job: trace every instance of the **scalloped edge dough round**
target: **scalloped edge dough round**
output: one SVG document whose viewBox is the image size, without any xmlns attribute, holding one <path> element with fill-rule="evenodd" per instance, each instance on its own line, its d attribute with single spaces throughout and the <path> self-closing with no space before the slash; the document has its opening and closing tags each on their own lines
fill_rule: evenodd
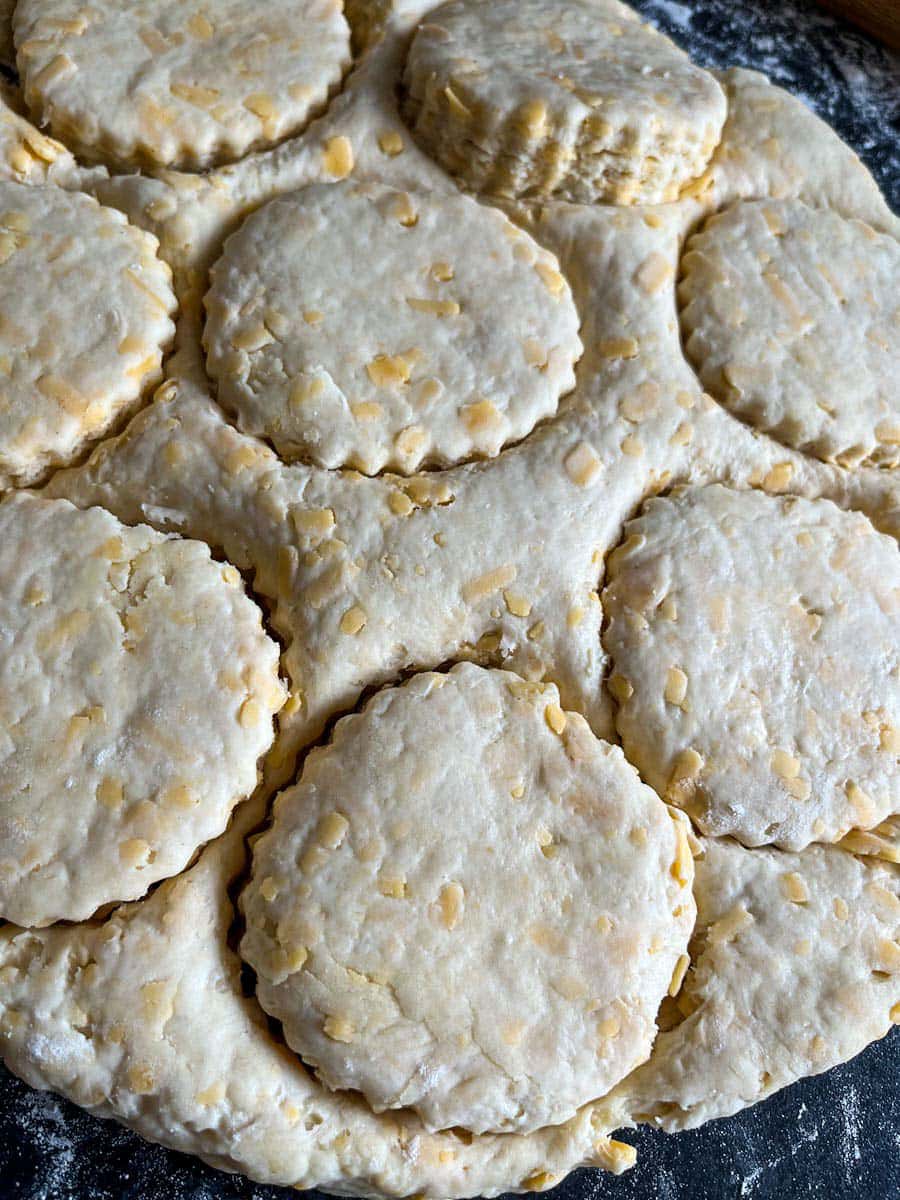
<svg viewBox="0 0 900 1200">
<path fill-rule="evenodd" d="M 673 1133 L 734 1114 L 798 1080 L 847 1061 L 887 1033 L 900 1016 L 900 869 L 862 861 L 835 847 L 809 847 L 799 853 L 746 849 L 728 839 L 703 841 L 696 865 L 697 927 L 692 944 L 693 960 L 648 1060 L 606 1102 L 606 1114 L 611 1123 L 651 1123 Z"/>
<path fill-rule="evenodd" d="M 91 197 L 54 187 L 0 182 L 0 486 L 35 484 L 51 467 L 68 464 L 119 420 L 162 378 L 162 357 L 175 335 L 172 317 L 176 307 L 170 268 L 157 255 L 158 239 L 127 222 L 122 212 L 101 206 Z"/>
<path fill-rule="evenodd" d="M 628 757 L 662 796 L 687 810 L 707 835 L 732 835 L 750 846 L 770 844 L 796 850 L 813 841 L 835 842 L 852 828 L 870 828 L 900 809 L 900 556 L 895 540 L 876 532 L 863 514 L 842 511 L 829 501 L 774 496 L 711 485 L 648 500 L 609 559 L 609 580 L 602 599 L 608 622 L 603 641 L 613 663 L 609 686 L 618 703 L 617 724 Z"/>
<path fill-rule="evenodd" d="M 563 7 L 551 0 L 454 0 L 428 12 L 413 37 L 404 74 L 405 114 L 413 134 L 427 152 L 474 191 L 517 197 L 557 197 L 582 203 L 653 204 L 671 200 L 704 170 L 718 141 L 726 116 L 726 99 L 718 83 L 668 39 L 615 0 L 569 0 Z"/>
<path fill-rule="evenodd" d="M 706 388 L 731 411 L 789 446 L 848 468 L 862 464 L 895 467 L 900 461 L 900 401 L 897 390 L 900 361 L 898 282 L 900 278 L 900 246 L 894 238 L 832 212 L 811 209 L 795 199 L 739 203 L 711 217 L 689 241 L 681 265 L 682 277 L 678 292 L 685 348 Z"/>
<path fill-rule="evenodd" d="M 424 465 L 453 465 L 475 454 L 491 457 L 556 412 L 560 396 L 575 386 L 574 364 L 582 352 L 577 311 L 556 259 L 500 213 L 463 196 L 405 192 L 375 184 L 315 184 L 264 205 L 231 236 L 211 273 L 204 337 L 208 371 L 217 383 L 219 400 L 246 432 L 268 436 L 286 461 L 302 458 L 326 468 L 351 467 L 371 475 L 387 468 L 407 474 Z M 367 249 L 363 258 L 347 252 L 355 235 Z"/>
<path fill-rule="evenodd" d="M 526 1132 L 570 1119 L 582 1105 L 604 1094 L 650 1053 L 658 1007 L 684 954 L 694 919 L 692 859 L 684 819 L 664 807 L 615 747 L 596 739 L 581 716 L 563 712 L 555 686 L 525 681 L 513 674 L 461 663 L 447 674 L 421 674 L 374 697 L 359 714 L 338 722 L 331 743 L 307 756 L 300 781 L 277 798 L 272 826 L 253 846 L 253 876 L 240 901 L 248 924 L 240 949 L 257 974 L 257 995 L 264 1010 L 281 1021 L 287 1041 L 330 1089 L 362 1092 L 375 1112 L 411 1107 L 430 1130 L 462 1127 L 473 1132 Z"/>
<path fill-rule="evenodd" d="M 461 1136 L 453 1133 L 430 1134 L 411 1113 L 374 1115 L 357 1097 L 330 1093 L 273 1039 L 261 1008 L 242 993 L 241 964 L 227 941 L 234 917 L 227 887 L 244 865 L 244 837 L 263 816 L 263 805 L 253 802 L 186 875 L 165 881 L 144 902 L 119 908 L 106 923 L 29 931 L 0 927 L 0 1028 L 5 1062 L 30 1085 L 54 1090 L 98 1115 L 114 1118 L 148 1138 L 262 1182 L 368 1197 L 496 1196 L 511 1189 L 542 1190 L 579 1165 L 594 1165 L 619 1173 L 635 1163 L 634 1148 L 610 1138 L 595 1106 L 586 1106 L 568 1123 L 526 1135 Z"/>
<path fill-rule="evenodd" d="M 563 259 L 585 317 L 587 352 L 578 390 L 558 419 L 492 464 L 402 481 L 282 467 L 268 448 L 237 433 L 209 400 L 193 335 L 193 289 L 224 229 L 273 192 L 320 175 L 333 135 L 354 153 L 357 168 L 405 187 L 450 185 L 412 145 L 396 119 L 392 82 L 405 49 L 406 0 L 392 12 L 384 40 L 348 80 L 347 95 L 307 138 L 208 177 L 114 177 L 83 171 L 67 153 L 5 107 L 0 112 L 0 157 L 7 173 L 88 187 L 154 223 L 186 287 L 186 326 L 177 384 L 82 467 L 55 475 L 51 488 L 84 504 L 103 502 L 124 518 L 202 535 L 256 576 L 285 637 L 295 691 L 273 762 L 318 734 L 329 716 L 355 705 L 361 689 L 396 677 L 411 661 L 425 666 L 462 654 L 498 656 L 534 677 L 554 675 L 572 706 L 608 729 L 595 587 L 605 551 L 645 490 L 665 485 L 668 470 L 702 480 L 717 474 L 740 484 L 764 478 L 865 510 L 885 530 L 900 530 L 900 510 L 889 472 L 839 472 L 758 436 L 703 399 L 679 353 L 671 288 L 654 289 L 677 264 L 676 233 L 712 205 L 768 193 L 795 194 L 892 231 L 898 226 L 858 158 L 796 99 L 741 68 L 719 73 L 729 92 L 729 126 L 693 201 L 655 212 L 552 206 L 539 228 Z M 233 914 L 226 889 L 240 869 L 243 836 L 264 819 L 263 790 L 191 869 L 100 925 L 0 932 L 0 1021 L 4 1058 L 17 1074 L 164 1143 L 266 1182 L 320 1186 L 342 1193 L 445 1196 L 544 1189 L 580 1163 L 620 1170 L 634 1162 L 634 1149 L 610 1141 L 601 1104 L 590 1105 L 565 1125 L 530 1134 L 462 1138 L 428 1134 L 414 1118 L 376 1117 L 357 1100 L 327 1093 L 274 1041 L 254 1001 L 242 997 L 239 962 L 227 942 Z M 338 539 L 317 537 L 303 521 L 330 508 L 352 537 L 336 572 L 328 559 Z M 337 637 L 339 618 L 350 598 L 370 609 L 364 632 Z M 388 518 L 382 508 L 398 483 L 414 502 L 412 519 Z M 501 589 L 511 577 L 527 598 L 527 619 L 504 612 Z M 633 406 L 654 376 L 660 386 L 653 421 Z M 166 1021 L 168 988 L 143 987 L 166 979 L 176 983 L 172 1016 Z M 379 145 L 387 130 L 402 148 L 395 159 Z M 319 653 L 337 639 L 338 651 L 323 661 Z"/>
<path fill-rule="evenodd" d="M 264 632 L 259 608 L 246 596 L 238 570 L 214 561 L 205 543 L 160 534 L 143 525 L 131 529 L 102 509 L 77 510 L 67 502 L 12 492 L 0 504 L 0 842 L 0 919 L 28 925 L 87 918 L 108 903 L 142 896 L 151 884 L 183 869 L 200 846 L 223 831 L 234 806 L 256 788 L 258 761 L 273 741 L 273 717 L 286 697 L 278 675 L 279 649 Z"/>
<path fill-rule="evenodd" d="M 17 0 L 13 20 L 18 69 L 30 111 L 58 137 L 86 160 L 124 167 L 166 167 L 197 170 L 227 162 L 296 134 L 324 108 L 350 63 L 350 33 L 338 0 L 269 0 L 261 8 L 246 4 L 245 0 L 145 0 L 139 9 L 108 0 Z M 153 19 L 141 22 L 154 9 Z"/>
</svg>

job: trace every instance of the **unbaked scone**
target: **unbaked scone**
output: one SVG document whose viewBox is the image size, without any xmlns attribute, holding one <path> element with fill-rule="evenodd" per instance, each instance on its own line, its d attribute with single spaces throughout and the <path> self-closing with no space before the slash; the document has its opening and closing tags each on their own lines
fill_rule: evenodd
<svg viewBox="0 0 900 1200">
<path fill-rule="evenodd" d="M 627 1170 L 636 1150 L 608 1137 L 630 1109 L 609 1116 L 627 1079 L 562 1123 L 522 1132 L 430 1131 L 411 1109 L 375 1111 L 358 1090 L 332 1090 L 286 1045 L 238 955 L 242 918 L 235 906 L 251 868 L 252 833 L 270 825 L 273 795 L 295 777 L 294 758 L 348 712 L 363 710 L 376 689 L 468 657 L 559 688 L 559 707 L 584 716 L 597 736 L 612 740 L 614 710 L 598 593 L 608 556 L 644 499 L 686 481 L 785 490 L 863 513 L 883 532 L 900 532 L 900 475 L 891 470 L 846 470 L 766 437 L 703 392 L 680 347 L 675 285 L 684 236 L 706 216 L 738 201 L 793 197 L 890 232 L 897 226 L 863 165 L 804 105 L 752 72 L 732 70 L 717 75 L 728 92 L 729 119 L 708 166 L 666 207 L 562 203 L 552 196 L 507 212 L 560 260 L 556 268 L 572 287 L 585 348 L 574 389 L 523 440 L 480 462 L 477 450 L 436 473 L 374 477 L 283 459 L 266 435 L 244 433 L 213 400 L 200 345 L 202 294 L 225 239 L 270 199 L 343 176 L 409 194 L 457 195 L 455 182 L 416 145 L 401 116 L 401 77 L 411 37 L 434 0 L 378 0 L 349 6 L 359 47 L 368 46 L 328 110 L 301 136 L 199 176 L 164 170 L 110 175 L 104 166 L 85 167 L 20 114 L 16 95 L 0 94 L 0 175 L 90 192 L 156 234 L 180 296 L 178 353 L 167 361 L 169 382 L 123 431 L 50 480 L 45 493 L 105 508 L 123 522 L 202 539 L 249 577 L 283 645 L 282 669 L 291 689 L 260 787 L 195 859 L 133 903 L 101 909 L 87 922 L 0 928 L 0 1055 L 14 1073 L 157 1141 L 258 1181 L 370 1197 L 462 1197 L 548 1189 L 579 1165 Z M 741 880 L 749 907 L 768 901 L 765 933 L 743 958 L 714 960 L 730 973 L 711 997 L 699 1042 L 656 1039 L 664 1067 L 660 1084 L 636 1094 L 632 1113 L 653 1121 L 668 1101 L 712 1115 L 847 1056 L 884 1031 L 891 959 L 889 922 L 872 920 L 861 878 L 898 853 L 897 814 L 867 829 L 853 828 L 828 853 L 853 927 L 844 946 L 832 935 L 805 849 L 795 855 L 816 909 L 792 942 L 792 918 L 804 885 L 782 882 L 754 859 L 776 862 L 793 852 L 745 850 L 721 869 L 722 883 Z M 665 1036 L 676 1029 L 705 960 L 706 924 L 692 940 L 693 968 L 679 955 L 656 1022 Z M 859 1006 L 835 1029 L 828 989 L 815 974 L 819 936 L 824 971 L 859 991 Z M 439 754 L 447 729 L 404 742 L 404 758 Z M 729 996 L 759 1015 L 728 1038 Z M 353 228 L 345 249 L 363 271 L 371 242 Z M 500 292 L 489 315 L 502 327 L 507 296 Z M 106 861 L 87 846 L 83 856 L 102 875 Z M 489 968 L 475 979 L 484 996 L 492 982 Z M 564 995 L 544 1007 L 566 1015 Z M 881 550 L 866 555 L 877 577 Z M 194 634 L 219 649 L 199 622 Z M 759 899 L 746 882 L 759 871 Z M 378 893 L 376 903 L 410 902 Z M 888 1065 L 893 1043 L 877 1055 Z"/>
<path fill-rule="evenodd" d="M 279 648 L 264 632 L 259 609 L 246 596 L 238 570 L 214 561 L 206 544 L 164 536 L 144 526 L 128 528 L 102 509 L 77 510 L 67 502 L 12 493 L 0 505 L 0 920 L 35 926 L 61 919 L 84 919 L 109 902 L 141 896 L 153 882 L 182 870 L 199 846 L 222 831 L 235 804 L 254 790 L 258 762 L 273 740 L 273 718 L 286 696 L 278 674 Z"/>
<path fill-rule="evenodd" d="M 860 860 L 834 847 L 810 847 L 799 853 L 746 849 L 728 839 L 701 841 L 702 853 L 696 864 L 697 927 L 692 943 L 692 962 L 647 1062 L 610 1099 L 612 1121 L 650 1122 L 670 1131 L 694 1128 L 709 1120 L 729 1116 L 801 1078 L 820 1073 L 855 1056 L 870 1043 L 884 1036 L 900 1016 L 900 870 Z"/>
<path fill-rule="evenodd" d="M 555 686 L 526 682 L 513 674 L 462 663 L 448 674 L 418 674 L 405 686 L 380 692 L 359 715 L 340 721 L 331 744 L 307 757 L 300 782 L 277 800 L 272 828 L 253 847 L 253 877 L 241 900 L 248 924 L 241 952 L 258 973 L 257 994 L 264 1009 L 282 1022 L 287 1041 L 331 1088 L 361 1091 L 376 1112 L 411 1107 L 430 1130 L 460 1126 L 476 1133 L 526 1131 L 568 1120 L 582 1104 L 603 1095 L 650 1053 L 659 1003 L 682 966 L 694 918 L 692 858 L 684 822 L 642 783 L 619 749 L 597 740 L 582 717 L 561 710 Z"/>
<path fill-rule="evenodd" d="M 268 0 L 261 8 L 239 0 L 148 0 L 124 4 L 116 0 L 17 0 L 13 19 L 17 61 L 26 100 L 33 114 L 85 159 L 126 167 L 163 165 L 196 170 L 236 158 L 297 132 L 323 108 L 350 62 L 350 36 L 340 0 Z"/>
<path fill-rule="evenodd" d="M 742 202 L 711 218 L 700 233 L 691 238 L 683 259 L 679 296 L 685 347 L 706 388 L 731 410 L 755 427 L 796 448 L 848 467 L 863 463 L 894 467 L 900 460 L 900 317 L 900 246 L 895 238 L 833 212 L 812 209 L 797 200 Z"/>
<path fill-rule="evenodd" d="M 578 314 L 556 259 L 499 213 L 458 195 L 412 194 L 375 184 L 318 184 L 265 205 L 231 237 L 212 273 L 204 337 L 208 370 L 217 383 L 219 400 L 246 432 L 269 436 L 284 459 L 302 458 L 328 468 L 350 466 L 371 475 L 387 467 L 407 474 L 423 464 L 449 465 L 473 455 L 492 456 L 556 411 L 560 395 L 575 386 L 573 365 L 581 353 Z"/>
<path fill-rule="evenodd" d="M 451 0 L 428 13 L 413 37 L 405 69 L 406 116 L 417 139 L 432 156 L 473 191 L 508 196 L 553 196 L 584 203 L 651 204 L 676 199 L 680 188 L 702 173 L 718 141 L 726 114 L 726 99 L 718 83 L 670 41 L 615 0 L 490 0 Z"/>
<path fill-rule="evenodd" d="M 0 182 L 0 487 L 35 483 L 52 466 L 69 463 L 162 377 L 162 357 L 174 334 L 172 315 L 177 307 L 168 266 L 158 258 L 156 238 L 129 224 L 120 212 L 99 205 L 92 198 L 55 187 Z"/>
<path fill-rule="evenodd" d="M 459 1131 L 428 1133 L 414 1114 L 376 1114 L 353 1093 L 331 1093 L 280 1043 L 255 998 L 244 993 L 241 964 L 228 935 L 235 917 L 228 888 L 244 861 L 244 835 L 261 807 L 252 802 L 236 816 L 235 826 L 202 852 L 197 863 L 177 879 L 166 880 L 139 903 L 118 906 L 106 921 L 28 930 L 0 925 L 0 1043 L 7 1066 L 34 1087 L 53 1090 L 100 1116 L 115 1119 L 149 1139 L 263 1183 L 363 1197 L 497 1196 L 510 1190 L 542 1190 L 580 1164 L 621 1172 L 635 1163 L 635 1148 L 610 1138 L 592 1105 L 580 1111 L 569 1123 L 528 1134 L 469 1136 Z"/>
<path fill-rule="evenodd" d="M 870 828 L 900 809 L 900 553 L 894 540 L 876 532 L 862 514 L 841 511 L 831 503 L 714 486 L 684 489 L 647 502 L 640 517 L 626 525 L 624 542 L 613 553 L 603 603 L 609 619 L 604 642 L 613 662 L 609 687 L 618 702 L 617 726 L 629 758 L 662 796 L 687 810 L 707 835 L 731 834 L 750 847 L 769 843 L 796 850 L 813 841 L 835 842 L 852 828 Z"/>
</svg>

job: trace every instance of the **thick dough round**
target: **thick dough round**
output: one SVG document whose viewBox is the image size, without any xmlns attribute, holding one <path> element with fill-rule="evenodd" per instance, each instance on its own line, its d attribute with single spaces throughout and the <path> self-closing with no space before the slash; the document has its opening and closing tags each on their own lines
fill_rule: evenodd
<svg viewBox="0 0 900 1200">
<path fill-rule="evenodd" d="M 195 170 L 234 159 L 298 132 L 325 104 L 350 63 L 349 32 L 339 0 L 269 0 L 261 7 L 242 0 L 145 0 L 124 4 L 117 0 L 18 0 L 13 17 L 17 62 L 29 109 L 59 138 L 89 161 L 103 161 L 125 169 L 137 166 L 167 166 Z"/>
<path fill-rule="evenodd" d="M 686 489 L 647 502 L 641 516 L 626 526 L 624 543 L 612 554 L 604 604 L 609 622 L 604 641 L 614 666 L 609 687 L 619 702 L 617 724 L 627 755 L 659 793 L 687 810 L 708 835 L 731 834 L 746 844 L 798 849 L 813 841 L 836 841 L 853 828 L 870 828 L 900 809 L 900 558 L 895 540 L 876 533 L 864 515 L 842 511 L 830 502 L 735 491 L 717 485 Z"/>
<path fill-rule="evenodd" d="M 655 1016 L 693 927 L 692 860 L 684 826 L 639 779 L 617 748 L 597 740 L 583 719 L 560 709 L 555 686 L 527 683 L 511 673 L 462 664 L 447 674 L 420 674 L 402 688 L 384 690 L 358 715 L 338 723 L 332 744 L 307 758 L 301 781 L 277 800 L 272 828 L 255 844 L 253 878 L 242 898 L 248 924 L 241 951 L 258 973 L 257 994 L 264 1009 L 282 1021 L 287 1040 L 331 1088 L 361 1090 L 375 1111 L 412 1107 L 430 1130 L 460 1126 L 475 1132 L 526 1131 L 565 1121 L 583 1104 L 605 1093 L 648 1055 L 655 1032 Z"/>
<path fill-rule="evenodd" d="M 378 184 L 315 185 L 269 203 L 233 234 L 212 273 L 204 338 L 209 372 L 217 382 L 219 398 L 245 431 L 270 437 L 285 459 L 305 458 L 327 468 L 350 466 L 372 475 L 385 467 L 408 473 L 424 463 L 448 466 L 474 454 L 492 456 L 556 411 L 560 395 L 575 386 L 573 365 L 581 353 L 577 311 L 556 259 L 499 213 L 464 197 L 404 193 Z"/>
<path fill-rule="evenodd" d="M 235 804 L 255 789 L 258 760 L 273 741 L 273 716 L 285 698 L 278 674 L 279 649 L 264 633 L 259 609 L 247 598 L 237 569 L 213 561 L 206 544 L 163 536 L 144 526 L 128 528 L 102 509 L 79 511 L 66 502 L 11 493 L 0 506 L 0 919 L 28 926 L 88 917 L 108 902 L 142 896 L 153 882 L 182 870 L 199 846 L 222 831 Z"/>
<path fill-rule="evenodd" d="M 676 199 L 680 188 L 702 173 L 719 139 L 726 113 L 725 95 L 716 81 L 659 32 L 640 23 L 633 11 L 611 0 L 490 0 L 453 0 L 428 13 L 412 40 L 404 76 L 407 120 L 423 148 L 472 190 L 508 196 L 555 196 L 580 202 L 655 203 Z"/>
<path fill-rule="evenodd" d="M 32 484 L 52 466 L 72 461 L 90 441 L 102 435 L 126 409 L 162 378 L 162 355 L 175 333 L 171 317 L 176 308 L 169 267 L 158 258 L 156 238 L 130 225 L 121 213 L 99 205 L 91 198 L 55 187 L 0 182 L 0 486 Z"/>
<path fill-rule="evenodd" d="M 465 1136 L 459 1131 L 431 1134 L 412 1113 L 377 1115 L 355 1094 L 329 1092 L 279 1043 L 256 1000 L 243 994 L 241 964 L 228 939 L 235 916 L 227 887 L 244 863 L 244 834 L 262 812 L 252 801 L 236 818 L 235 826 L 202 853 L 197 864 L 177 879 L 166 880 L 138 904 L 119 906 L 107 921 L 34 930 L 0 926 L 0 1039 L 6 1064 L 33 1087 L 51 1089 L 103 1117 L 114 1118 L 149 1139 L 261 1182 L 363 1197 L 498 1196 L 511 1190 L 541 1190 L 579 1165 L 595 1165 L 620 1173 L 635 1162 L 634 1148 L 612 1139 L 591 1105 L 565 1125 L 525 1135 Z"/>
<path fill-rule="evenodd" d="M 857 859 L 834 847 L 810 847 L 798 854 L 766 850 L 750 851 L 725 838 L 704 841 L 696 866 L 697 928 L 692 942 L 693 960 L 681 990 L 665 1017 L 650 1060 L 625 1081 L 608 1103 L 611 1121 L 650 1122 L 672 1132 L 731 1115 L 794 1082 L 847 1061 L 890 1030 L 900 1011 L 900 870 Z"/>
<path fill-rule="evenodd" d="M 894 467 L 900 460 L 900 290 L 900 245 L 893 237 L 876 232 L 861 221 L 845 219 L 833 212 L 814 210 L 795 200 L 739 203 L 712 218 L 688 243 L 679 295 L 686 349 L 707 389 L 735 414 L 792 447 L 850 467 L 862 463 Z"/>
</svg>

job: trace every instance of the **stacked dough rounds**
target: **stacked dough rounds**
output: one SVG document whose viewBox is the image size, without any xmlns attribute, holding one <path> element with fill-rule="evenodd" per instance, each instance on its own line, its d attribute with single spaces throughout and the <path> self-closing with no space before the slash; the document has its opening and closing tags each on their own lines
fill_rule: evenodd
<svg viewBox="0 0 900 1200">
<path fill-rule="evenodd" d="M 35 483 L 52 466 L 70 462 L 160 380 L 163 351 L 172 339 L 175 304 L 169 267 L 158 259 L 156 238 L 129 225 L 121 213 L 100 206 L 91 198 L 52 187 L 29 186 L 0 182 L 0 487 Z"/>
<path fill-rule="evenodd" d="M 237 570 L 214 562 L 204 543 L 166 537 L 143 526 L 129 529 L 100 508 L 80 512 L 67 503 L 13 494 L 0 503 L 0 661 L 0 918 L 29 926 L 88 917 L 107 902 L 141 896 L 154 881 L 182 870 L 199 846 L 222 831 L 235 804 L 256 787 L 258 760 L 273 740 L 273 716 L 285 698 L 278 676 L 278 647 L 264 634 L 259 610 L 246 596 Z"/>
<path fill-rule="evenodd" d="M 507 196 L 555 196 L 580 202 L 657 203 L 675 199 L 681 188 L 702 173 L 716 145 L 725 119 L 726 101 L 719 84 L 660 33 L 638 21 L 633 11 L 613 0 L 575 0 L 561 5 L 549 0 L 453 0 L 428 13 L 412 41 L 404 77 L 408 120 L 422 146 L 470 189 Z"/>
<path fill-rule="evenodd" d="M 330 1087 L 361 1090 L 375 1111 L 413 1107 L 428 1128 L 464 1127 L 474 1132 L 528 1130 L 567 1120 L 582 1104 L 603 1094 L 650 1053 L 658 1004 L 686 962 L 685 948 L 695 915 L 690 885 L 694 869 L 684 827 L 640 780 L 618 749 L 597 741 L 582 718 L 560 710 L 556 689 L 463 663 L 448 674 L 417 675 L 406 687 L 382 691 L 361 714 L 338 723 L 332 744 L 308 757 L 300 783 L 277 800 L 274 824 L 254 847 L 252 880 L 242 899 L 248 924 L 241 950 L 258 972 L 258 996 L 264 1008 L 283 1022 L 286 1038 Z"/>
<path fill-rule="evenodd" d="M 577 313 L 556 259 L 500 214 L 463 197 L 405 193 L 378 185 L 316 185 L 267 205 L 232 236 L 212 274 L 205 337 L 209 373 L 217 380 L 219 399 L 247 432 L 269 436 L 285 459 L 304 458 L 327 468 L 350 466 L 372 475 L 386 467 L 406 473 L 425 463 L 449 465 L 476 454 L 490 457 L 556 411 L 560 395 L 574 385 L 573 363 L 581 353 Z"/>
<path fill-rule="evenodd" d="M 775 497 L 711 486 L 648 501 L 641 516 L 627 525 L 624 543 L 611 555 L 609 584 L 603 596 L 609 622 L 604 641 L 614 664 L 609 686 L 619 702 L 617 723 L 626 753 L 660 794 L 685 808 L 709 835 L 732 835 L 751 847 L 769 843 L 796 850 L 813 841 L 836 841 L 853 828 L 870 828 L 900 809 L 900 558 L 895 540 L 876 533 L 864 515 L 840 511 L 831 502 Z"/>
<path fill-rule="evenodd" d="M 684 276 L 679 291 L 686 348 L 706 387 L 737 415 L 793 447 L 848 467 L 863 463 L 895 467 L 900 461 L 900 357 L 898 279 L 900 275 L 900 247 L 896 239 L 832 212 L 814 210 L 797 201 L 768 201 L 738 204 L 709 220 L 702 232 L 692 238 L 683 260 Z"/>
<path fill-rule="evenodd" d="M 269 0 L 262 6 L 247 5 L 246 0 L 153 0 L 124 4 L 116 0 L 18 0 L 13 18 L 17 60 L 27 104 L 52 132 L 87 159 L 123 166 L 169 166 L 194 169 L 233 159 L 299 131 L 324 105 L 349 63 L 349 31 L 338 0 Z"/>
</svg>

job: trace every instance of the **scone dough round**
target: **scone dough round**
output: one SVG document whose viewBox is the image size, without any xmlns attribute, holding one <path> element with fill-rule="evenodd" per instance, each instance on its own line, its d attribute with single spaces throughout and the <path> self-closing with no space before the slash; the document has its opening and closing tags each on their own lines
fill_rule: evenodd
<svg viewBox="0 0 900 1200">
<path fill-rule="evenodd" d="M 633 11 L 611 0 L 500 0 L 453 0 L 428 13 L 411 42 L 404 78 L 407 120 L 423 148 L 474 191 L 512 196 L 556 196 L 578 202 L 655 203 L 676 199 L 680 188 L 702 173 L 717 143 L 726 115 L 726 100 L 718 83 L 664 36 L 638 20 Z"/>
<path fill-rule="evenodd" d="M 406 193 L 375 184 L 318 184 L 265 205 L 232 236 L 212 273 L 204 338 L 209 372 L 217 382 L 219 399 L 246 432 L 268 435 L 285 459 L 303 458 L 328 468 L 350 466 L 372 475 L 385 467 L 406 473 L 424 464 L 450 465 L 474 454 L 495 456 L 506 442 L 524 437 L 539 420 L 555 413 L 560 395 L 575 385 L 573 365 L 581 352 L 577 311 L 556 259 L 499 213 L 464 197 Z"/>
<path fill-rule="evenodd" d="M 260 7 L 241 0 L 148 0 L 124 5 L 117 0 L 18 0 L 13 18 L 17 63 L 29 109 L 58 137 L 88 160 L 108 162 L 120 167 L 157 166 L 198 169 L 234 159 L 299 131 L 325 104 L 350 62 L 349 31 L 339 0 L 270 0 Z"/>
<path fill-rule="evenodd" d="M 609 623 L 603 640 L 613 662 L 609 688 L 619 702 L 617 724 L 625 751 L 651 785 L 672 802 L 685 808 L 708 835 L 731 834 L 750 847 L 769 843 L 796 850 L 813 841 L 837 841 L 852 828 L 870 828 L 900 809 L 900 556 L 895 540 L 877 533 L 862 514 L 841 511 L 831 502 L 735 491 L 718 485 L 686 489 L 647 502 L 641 516 L 626 526 L 624 543 L 612 554 L 604 604 Z"/>
<path fill-rule="evenodd" d="M 257 994 L 264 1009 L 283 1022 L 286 1039 L 330 1087 L 360 1090 L 376 1112 L 410 1106 L 431 1130 L 459 1126 L 474 1131 L 524 1131 L 562 1122 L 589 1100 L 602 1095 L 650 1052 L 657 1010 L 693 926 L 692 861 L 683 824 L 638 777 L 617 748 L 597 740 L 581 717 L 561 712 L 555 686 L 527 683 L 511 673 L 462 664 L 446 675 L 426 674 L 378 694 L 362 713 L 338 723 L 332 744 L 309 755 L 300 782 L 277 800 L 273 826 L 254 846 L 252 879 L 242 899 L 248 925 L 241 951 L 258 973 Z"/>
<path fill-rule="evenodd" d="M 707 389 L 735 414 L 792 447 L 850 467 L 862 463 L 894 467 L 900 460 L 900 353 L 898 283 L 900 276 L 900 244 L 892 237 L 830 211 L 813 210 L 795 199 L 740 203 L 713 217 L 688 244 L 679 292 L 685 347 Z"/>
<path fill-rule="evenodd" d="M 92 198 L 53 187 L 0 182 L 0 487 L 34 483 L 52 466 L 70 462 L 92 440 L 103 434 L 127 408 L 162 377 L 162 354 L 174 335 L 172 316 L 176 308 L 169 267 L 158 258 L 156 238 L 130 225 L 121 213 L 98 205 Z"/>
<path fill-rule="evenodd" d="M 260 611 L 246 595 L 236 568 L 213 561 L 206 544 L 161 535 L 144 526 L 126 527 L 102 509 L 77 510 L 67 502 L 11 493 L 0 507 L 0 920 L 38 926 L 59 919 L 84 919 L 109 902 L 142 896 L 153 882 L 182 870 L 199 846 L 222 831 L 235 804 L 256 787 L 258 761 L 273 739 L 273 716 L 285 698 L 278 674 L 279 649 L 263 630 Z"/>
<path fill-rule="evenodd" d="M 695 956 L 674 1004 L 674 1020 L 664 1020 L 650 1059 L 625 1081 L 611 1102 L 619 1122 L 624 1112 L 631 1121 L 651 1122 L 673 1133 L 728 1116 L 799 1080 L 847 1061 L 890 1030 L 900 1001 L 900 870 L 861 860 L 832 846 L 811 846 L 799 853 L 745 849 L 729 839 L 703 839 L 696 867 L 697 926 L 694 937 Z"/>
</svg>

